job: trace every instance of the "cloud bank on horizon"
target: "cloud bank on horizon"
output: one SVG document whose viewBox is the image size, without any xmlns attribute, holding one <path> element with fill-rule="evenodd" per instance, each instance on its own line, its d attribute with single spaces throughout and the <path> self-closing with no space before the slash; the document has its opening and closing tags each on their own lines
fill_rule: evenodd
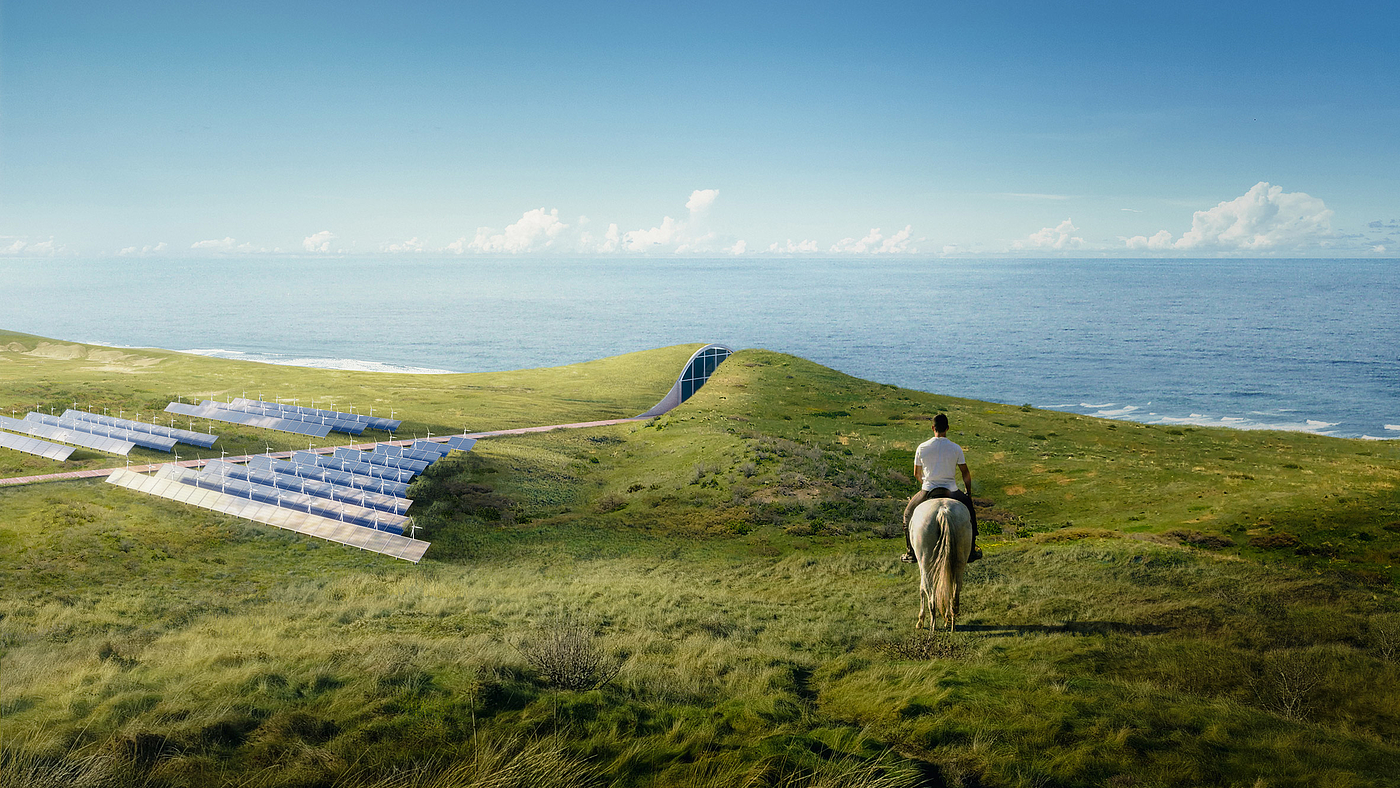
<svg viewBox="0 0 1400 788">
<path fill-rule="evenodd" d="M 827 244 L 811 238 L 776 241 L 750 249 L 748 241 L 712 227 L 711 211 L 720 200 L 720 189 L 695 189 L 685 202 L 681 219 L 664 213 L 659 223 L 624 231 L 614 221 L 601 228 L 585 215 L 565 222 L 558 208 L 531 208 L 501 230 L 487 225 L 440 246 L 416 236 L 403 240 L 383 240 L 364 247 L 326 228 L 303 237 L 298 254 L 471 255 L 705 255 L 836 256 L 917 255 L 970 257 L 987 256 L 1207 256 L 1345 254 L 1383 255 L 1397 248 L 1400 220 L 1372 220 L 1361 233 L 1343 234 L 1333 228 L 1334 211 L 1321 199 L 1303 192 L 1285 192 L 1283 187 L 1261 180 L 1240 196 L 1192 213 L 1191 225 L 1178 236 L 1168 229 L 1096 242 L 1071 217 L 999 246 L 953 239 L 922 251 L 912 223 L 888 235 L 878 226 L 859 237 L 851 235 Z M 185 247 L 162 241 L 112 251 L 118 257 L 141 257 L 183 254 L 228 256 L 244 254 L 288 254 L 282 247 L 262 245 L 227 237 L 198 240 Z M 47 257 L 70 252 L 55 239 L 31 240 L 25 237 L 0 236 L 0 256 Z M 1059 195 L 1001 194 L 1006 197 L 1061 201 L 1069 198 Z"/>
</svg>

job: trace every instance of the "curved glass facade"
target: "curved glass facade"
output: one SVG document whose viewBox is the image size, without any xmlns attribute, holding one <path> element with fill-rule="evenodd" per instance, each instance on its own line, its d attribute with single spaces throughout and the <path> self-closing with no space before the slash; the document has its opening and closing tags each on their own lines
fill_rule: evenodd
<svg viewBox="0 0 1400 788">
<path fill-rule="evenodd" d="M 693 393 L 701 388 L 721 362 L 728 358 L 733 352 L 729 349 L 715 346 L 703 349 L 689 363 L 679 379 L 680 395 L 680 401 L 684 402 L 691 397 Z"/>
</svg>

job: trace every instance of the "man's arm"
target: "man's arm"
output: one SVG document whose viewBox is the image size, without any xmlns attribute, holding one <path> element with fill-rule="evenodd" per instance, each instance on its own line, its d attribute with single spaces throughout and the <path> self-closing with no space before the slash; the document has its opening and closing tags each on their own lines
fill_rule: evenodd
<svg viewBox="0 0 1400 788">
<path fill-rule="evenodd" d="M 914 471 L 915 479 L 922 485 L 924 474 L 924 470 L 922 466 L 916 464 Z"/>
<path fill-rule="evenodd" d="M 957 465 L 961 473 L 966 491 L 969 497 L 971 496 L 972 484 L 971 474 L 967 464 L 964 463 Z"/>
</svg>

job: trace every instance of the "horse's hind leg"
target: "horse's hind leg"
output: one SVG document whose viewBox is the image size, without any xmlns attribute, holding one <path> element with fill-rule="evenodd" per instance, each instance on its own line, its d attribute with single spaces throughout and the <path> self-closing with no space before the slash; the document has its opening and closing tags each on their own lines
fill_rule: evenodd
<svg viewBox="0 0 1400 788">
<path fill-rule="evenodd" d="M 923 628 L 926 613 L 928 610 L 928 596 L 921 584 L 919 595 L 919 612 L 915 628 L 918 630 Z M 932 623 L 936 628 L 936 616 Z"/>
</svg>

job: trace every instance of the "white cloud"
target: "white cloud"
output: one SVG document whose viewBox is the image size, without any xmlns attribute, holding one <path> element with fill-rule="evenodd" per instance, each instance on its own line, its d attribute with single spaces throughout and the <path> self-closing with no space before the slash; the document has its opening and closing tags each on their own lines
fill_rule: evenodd
<svg viewBox="0 0 1400 788">
<path fill-rule="evenodd" d="M 795 242 L 791 239 L 787 239 L 786 244 L 782 245 L 776 243 L 770 244 L 767 251 L 771 253 L 814 253 L 820 251 L 818 243 L 814 240 L 804 240 L 800 242 Z"/>
<path fill-rule="evenodd" d="M 305 251 L 313 253 L 327 253 L 331 251 L 331 241 L 338 237 L 326 229 L 305 238 L 303 241 L 303 247 Z"/>
<path fill-rule="evenodd" d="M 503 232 L 497 233 L 490 227 L 479 227 L 473 240 L 468 243 L 464 237 L 448 245 L 447 250 L 459 253 L 470 251 L 482 253 L 506 253 L 515 254 L 541 251 L 551 248 L 568 225 L 560 221 L 557 208 L 547 212 L 542 207 L 525 212 L 519 220 L 505 228 Z"/>
<path fill-rule="evenodd" d="M 1072 224 L 1072 220 L 1068 218 L 1055 227 L 1046 227 L 1030 235 L 1027 239 L 1013 243 L 1012 248 L 1017 250 L 1028 249 L 1044 249 L 1063 250 L 1077 248 L 1083 246 L 1083 239 L 1072 235 L 1078 228 Z"/>
<path fill-rule="evenodd" d="M 860 254 L 901 253 L 918 251 L 909 247 L 913 226 L 908 224 L 905 228 L 892 236 L 885 238 L 879 228 L 872 228 L 866 236 L 859 240 L 852 238 L 846 238 L 839 241 L 830 248 L 830 252 L 842 252 Z"/>
<path fill-rule="evenodd" d="M 724 251 L 730 254 L 737 255 L 741 255 L 745 253 L 747 245 L 745 240 L 739 240 L 731 246 L 726 248 Z"/>
<path fill-rule="evenodd" d="M 232 251 L 236 241 L 231 237 L 227 237 L 221 240 L 216 239 L 197 241 L 191 245 L 190 249 L 224 252 Z"/>
<path fill-rule="evenodd" d="M 381 245 L 381 250 L 390 253 L 399 253 L 422 252 L 425 248 L 424 242 L 416 237 L 410 239 L 399 243 L 386 242 Z"/>
<path fill-rule="evenodd" d="M 1287 193 L 1280 187 L 1261 181 L 1241 196 L 1204 211 L 1195 211 L 1191 229 L 1173 242 L 1169 231 L 1163 230 L 1150 237 L 1137 236 L 1125 240 L 1129 249 L 1217 251 L 1265 251 L 1294 249 L 1322 245 L 1333 236 L 1330 222 L 1333 212 L 1319 199 L 1302 192 Z"/>
<path fill-rule="evenodd" d="M 41 256 L 52 256 L 60 249 L 52 239 L 39 242 L 29 242 L 23 239 L 15 239 L 11 244 L 0 248 L 0 254 L 4 255 Z"/>
<path fill-rule="evenodd" d="M 1133 249 L 1163 250 L 1172 248 L 1172 237 L 1170 232 L 1163 230 L 1150 237 L 1138 236 L 1126 239 L 1127 247 Z"/>
<path fill-rule="evenodd" d="M 647 251 L 656 247 L 676 242 L 680 239 L 685 223 L 677 221 L 666 215 L 659 226 L 644 230 L 637 230 L 629 231 L 621 236 L 621 242 L 624 248 L 629 251 Z"/>
<path fill-rule="evenodd" d="M 132 246 L 121 249 L 118 253 L 119 256 L 142 256 L 166 251 L 169 245 L 164 242 L 160 242 L 154 245 L 145 245 L 141 247 Z"/>
<path fill-rule="evenodd" d="M 1375 253 L 1384 253 L 1387 251 L 1387 247 L 1384 245 L 1374 245 L 1371 251 Z"/>
<path fill-rule="evenodd" d="M 699 213 L 707 210 L 713 205 L 719 194 L 719 190 L 715 189 L 694 190 L 686 204 L 686 209 L 692 213 Z"/>
</svg>

